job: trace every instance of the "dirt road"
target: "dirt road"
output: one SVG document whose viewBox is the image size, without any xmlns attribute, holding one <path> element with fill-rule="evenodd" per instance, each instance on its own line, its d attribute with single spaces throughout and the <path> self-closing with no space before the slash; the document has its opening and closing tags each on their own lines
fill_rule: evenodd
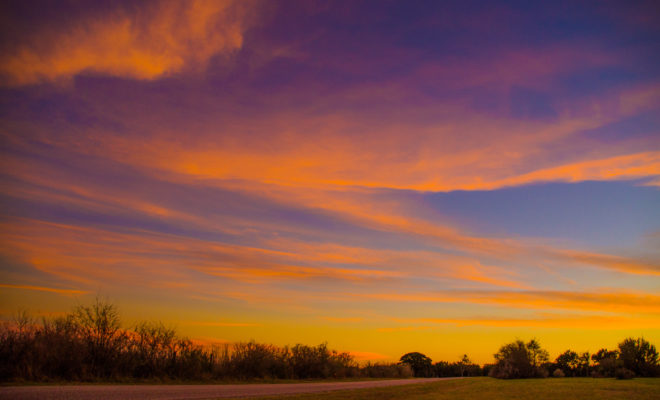
<svg viewBox="0 0 660 400">
<path fill-rule="evenodd" d="M 405 385 L 417 383 L 426 383 L 440 380 L 457 378 L 427 378 L 419 379 L 344 382 L 314 383 L 218 385 L 82 385 L 52 386 L 26 386 L 0 387 L 0 399 L 29 400 L 58 400 L 62 399 L 81 400 L 173 400 L 196 399 L 208 399 L 238 397 L 248 397 L 323 392 L 329 391 Z"/>
</svg>

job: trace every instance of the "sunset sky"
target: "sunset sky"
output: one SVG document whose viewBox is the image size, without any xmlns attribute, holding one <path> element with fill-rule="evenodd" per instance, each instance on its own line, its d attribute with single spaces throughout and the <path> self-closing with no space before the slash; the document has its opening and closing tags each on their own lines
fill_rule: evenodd
<svg viewBox="0 0 660 400">
<path fill-rule="evenodd" d="M 479 2 L 463 1 L 239 1 L 9 1 L 0 6 L 0 49 L 0 315 L 5 320 L 21 308 L 37 315 L 56 315 L 100 296 L 118 305 L 126 327 L 139 320 L 161 320 L 186 336 L 207 343 L 255 340 L 279 345 L 328 343 L 331 348 L 352 352 L 358 360 L 391 361 L 412 350 L 438 360 L 457 361 L 464 352 L 478 363 L 489 362 L 501 343 L 536 337 L 553 357 L 569 348 L 579 352 L 614 346 L 626 336 L 642 336 L 660 346 L 660 7 L 653 1 Z"/>
</svg>

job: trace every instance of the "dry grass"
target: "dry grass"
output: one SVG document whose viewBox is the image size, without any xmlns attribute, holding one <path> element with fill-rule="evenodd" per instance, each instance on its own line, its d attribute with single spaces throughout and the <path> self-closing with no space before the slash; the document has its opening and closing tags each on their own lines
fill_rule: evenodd
<svg viewBox="0 0 660 400">
<path fill-rule="evenodd" d="M 588 378 L 557 378 L 547 379 L 501 380 L 485 378 L 470 378 L 396 387 L 350 390 L 302 395 L 266 397 L 260 400 L 272 399 L 319 400 L 446 400 L 473 399 L 502 400 L 517 399 L 521 400 L 580 399 L 627 400 L 635 399 L 648 400 L 660 399 L 660 378 L 639 378 L 624 381 L 607 378 L 598 379 Z"/>
</svg>

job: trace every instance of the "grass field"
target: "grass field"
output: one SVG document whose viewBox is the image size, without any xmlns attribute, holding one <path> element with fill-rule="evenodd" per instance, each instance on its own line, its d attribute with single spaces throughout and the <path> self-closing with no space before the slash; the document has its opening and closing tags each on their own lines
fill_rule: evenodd
<svg viewBox="0 0 660 400">
<path fill-rule="evenodd" d="M 580 378 L 566 378 L 511 380 L 500 380 L 484 377 L 482 378 L 470 378 L 396 387 L 352 390 L 302 395 L 266 397 L 259 399 L 331 400 L 447 400 L 470 399 L 504 400 L 509 399 L 534 400 L 559 399 L 618 399 L 624 400 L 637 399 L 660 400 L 660 378 L 638 378 L 631 380 Z"/>
</svg>

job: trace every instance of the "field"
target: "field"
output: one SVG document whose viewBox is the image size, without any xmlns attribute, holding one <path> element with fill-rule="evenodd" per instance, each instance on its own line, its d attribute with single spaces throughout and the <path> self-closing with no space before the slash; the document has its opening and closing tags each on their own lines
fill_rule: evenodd
<svg viewBox="0 0 660 400">
<path fill-rule="evenodd" d="M 287 396 L 280 396 L 260 398 L 262 400 L 288 399 L 303 400 L 430 400 L 484 399 L 491 400 L 503 400 L 512 399 L 529 400 L 564 399 L 593 399 L 616 400 L 644 399 L 653 400 L 660 399 L 660 378 L 638 378 L 630 380 L 579 378 L 528 379 L 524 380 L 500 380 L 485 378 L 470 378 L 398 387 L 367 389 L 334 392 L 330 393 Z"/>
</svg>

